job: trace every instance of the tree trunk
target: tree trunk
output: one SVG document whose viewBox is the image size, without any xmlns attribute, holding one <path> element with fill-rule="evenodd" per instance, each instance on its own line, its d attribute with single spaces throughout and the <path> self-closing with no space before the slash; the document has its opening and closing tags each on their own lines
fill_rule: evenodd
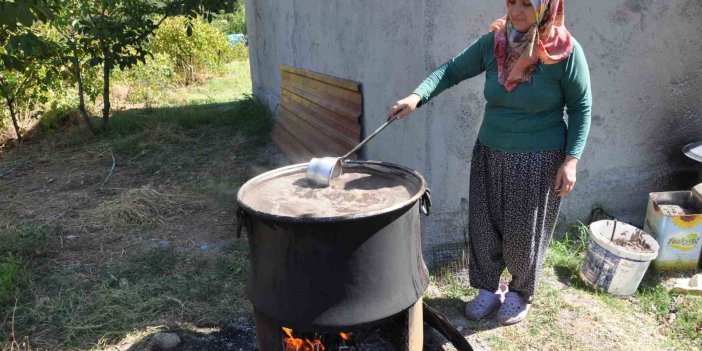
<svg viewBox="0 0 702 351">
<path fill-rule="evenodd" d="M 20 130 L 20 126 L 19 126 L 14 105 L 14 99 L 12 99 L 7 96 L 5 96 L 7 105 L 9 109 L 11 118 L 17 137 L 18 141 L 22 141 L 22 138 Z"/>
<path fill-rule="evenodd" d="M 110 55 L 109 47 L 103 44 L 103 54 L 104 58 L 103 71 L 103 114 L 101 126 L 101 129 L 106 129 L 109 120 L 110 108 L 110 74 L 112 63 L 112 59 Z"/>
<path fill-rule="evenodd" d="M 17 118 L 15 109 L 14 98 L 9 95 L 6 90 L 0 89 L 2 96 L 6 99 L 6 103 L 10 113 L 11 118 L 17 137 L 18 141 L 22 140 L 20 129 Z M 5 84 L 4 77 L 0 75 L 0 85 L 4 86 Z"/>
<path fill-rule="evenodd" d="M 79 110 L 86 124 L 90 130 L 93 134 L 97 134 L 97 132 L 93 125 L 85 107 L 84 90 L 81 71 L 79 62 L 76 55 L 74 63 L 74 72 L 77 82 L 78 86 L 79 104 Z"/>
</svg>

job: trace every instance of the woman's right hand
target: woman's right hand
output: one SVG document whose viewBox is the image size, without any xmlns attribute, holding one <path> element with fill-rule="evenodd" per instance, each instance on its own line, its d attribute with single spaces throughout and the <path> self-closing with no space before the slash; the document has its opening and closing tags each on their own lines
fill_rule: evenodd
<svg viewBox="0 0 702 351">
<path fill-rule="evenodd" d="M 408 115 L 417 108 L 417 106 L 421 99 L 419 95 L 413 93 L 408 96 L 396 102 L 389 110 L 387 114 L 387 119 L 389 119 L 395 114 L 399 111 L 398 118 L 401 119 Z"/>
</svg>

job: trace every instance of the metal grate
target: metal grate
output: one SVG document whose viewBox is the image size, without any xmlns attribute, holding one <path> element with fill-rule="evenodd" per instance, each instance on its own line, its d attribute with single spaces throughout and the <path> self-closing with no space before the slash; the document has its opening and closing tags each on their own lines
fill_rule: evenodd
<svg viewBox="0 0 702 351">
<path fill-rule="evenodd" d="M 437 245 L 432 250 L 432 268 L 433 268 L 442 273 L 458 273 L 467 270 L 468 266 L 468 245 L 464 242 L 460 242 L 456 243 L 450 243 Z"/>
</svg>

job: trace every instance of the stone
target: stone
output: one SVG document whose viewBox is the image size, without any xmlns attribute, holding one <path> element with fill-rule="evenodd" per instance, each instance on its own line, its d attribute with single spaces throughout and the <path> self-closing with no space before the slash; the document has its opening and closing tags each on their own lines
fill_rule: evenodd
<svg viewBox="0 0 702 351">
<path fill-rule="evenodd" d="M 79 237 L 80 236 L 71 234 L 66 236 L 66 240 L 71 241 L 77 240 Z"/>
<path fill-rule="evenodd" d="M 678 293 L 687 294 L 702 295 L 702 273 L 694 275 L 692 278 L 686 279 L 684 278 L 678 279 L 672 290 Z"/>
<path fill-rule="evenodd" d="M 167 351 L 173 349 L 179 345 L 181 341 L 180 337 L 175 333 L 162 333 L 164 332 L 155 334 L 152 338 L 152 343 L 153 347 L 157 350 Z"/>
</svg>

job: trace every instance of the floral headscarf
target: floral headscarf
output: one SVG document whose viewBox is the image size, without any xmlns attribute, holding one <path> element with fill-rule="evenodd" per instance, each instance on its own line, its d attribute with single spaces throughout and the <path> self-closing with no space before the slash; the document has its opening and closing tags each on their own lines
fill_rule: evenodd
<svg viewBox="0 0 702 351">
<path fill-rule="evenodd" d="M 573 49 L 571 36 L 564 24 L 564 0 L 531 0 L 536 16 L 536 24 L 528 32 L 522 33 L 516 30 L 507 16 L 497 19 L 490 27 L 490 31 L 494 31 L 495 35 L 494 46 L 494 52 L 498 65 L 498 80 L 510 93 L 518 84 L 530 80 L 538 63 L 549 64 L 554 64 L 564 60 L 569 56 Z"/>
</svg>

